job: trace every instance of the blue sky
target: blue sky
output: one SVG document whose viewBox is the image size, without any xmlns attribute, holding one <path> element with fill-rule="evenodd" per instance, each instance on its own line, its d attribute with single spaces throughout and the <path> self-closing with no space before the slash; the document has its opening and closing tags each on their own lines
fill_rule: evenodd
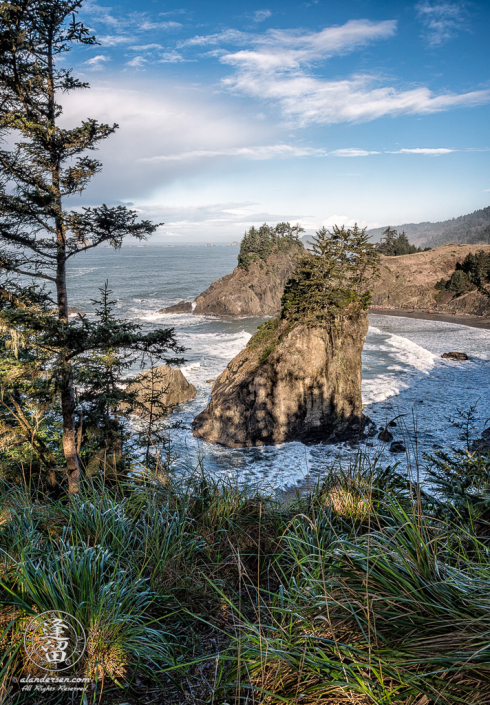
<svg viewBox="0 0 490 705">
<path fill-rule="evenodd" d="M 78 48 L 65 58 L 92 88 L 63 98 L 65 124 L 70 125 L 86 116 L 120 124 L 120 129 L 99 150 L 104 169 L 77 204 L 130 203 L 145 216 L 164 223 L 153 239 L 168 243 L 195 241 L 231 242 L 253 224 L 283 220 L 300 223 L 311 233 L 322 225 L 359 223 L 368 226 L 453 218 L 490 204 L 490 65 L 488 48 L 489 2 L 330 0 L 263 2 L 200 2 L 120 1 L 113 5 L 87 0 L 79 16 L 97 36 L 100 46 Z"/>
</svg>

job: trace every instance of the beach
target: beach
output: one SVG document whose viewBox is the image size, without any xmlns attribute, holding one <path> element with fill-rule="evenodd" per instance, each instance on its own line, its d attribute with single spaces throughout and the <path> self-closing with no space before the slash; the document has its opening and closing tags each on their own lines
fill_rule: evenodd
<svg viewBox="0 0 490 705">
<path fill-rule="evenodd" d="M 428 311 L 409 309 L 396 309 L 371 306 L 368 313 L 375 314 L 435 321 L 463 325 L 481 329 L 490 330 L 490 318 L 486 317 L 463 314 L 459 315 L 443 313 L 431 313 Z"/>
</svg>

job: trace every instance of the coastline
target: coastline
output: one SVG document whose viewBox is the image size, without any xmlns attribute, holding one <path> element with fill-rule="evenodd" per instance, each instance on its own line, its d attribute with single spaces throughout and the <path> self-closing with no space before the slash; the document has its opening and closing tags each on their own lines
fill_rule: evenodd
<svg viewBox="0 0 490 705">
<path fill-rule="evenodd" d="M 368 314 L 379 315 L 386 315 L 398 317 L 403 317 L 427 320 L 439 321 L 472 327 L 481 329 L 490 330 L 490 318 L 463 314 L 431 313 L 427 311 L 410 309 L 401 309 L 377 307 L 376 306 L 368 308 Z"/>
</svg>

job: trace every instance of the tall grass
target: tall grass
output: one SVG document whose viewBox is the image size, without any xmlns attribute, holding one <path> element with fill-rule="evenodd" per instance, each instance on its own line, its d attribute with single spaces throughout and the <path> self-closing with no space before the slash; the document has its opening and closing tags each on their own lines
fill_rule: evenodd
<svg viewBox="0 0 490 705">
<path fill-rule="evenodd" d="M 445 475 L 442 458 L 433 470 L 435 492 L 429 493 L 396 473 L 396 468 L 373 465 L 361 454 L 348 468 L 334 467 L 312 491 L 289 500 L 256 494 L 200 476 L 184 484 L 147 475 L 106 485 L 86 479 L 78 497 L 51 498 L 4 485 L 0 499 L 0 645 L 4 703 L 39 703 L 39 694 L 22 692 L 14 679 L 35 671 L 23 652 L 22 635 L 32 614 L 58 609 L 78 617 L 88 637 L 88 648 L 74 672 L 90 679 L 83 695 L 43 694 L 45 703 L 237 703 L 370 703 L 392 705 L 490 704 L 490 543 L 486 512 L 490 464 L 476 457 L 462 464 L 455 456 Z M 479 480 L 466 481 L 474 461 Z M 471 502 L 458 493 L 461 482 L 471 496 Z"/>
</svg>

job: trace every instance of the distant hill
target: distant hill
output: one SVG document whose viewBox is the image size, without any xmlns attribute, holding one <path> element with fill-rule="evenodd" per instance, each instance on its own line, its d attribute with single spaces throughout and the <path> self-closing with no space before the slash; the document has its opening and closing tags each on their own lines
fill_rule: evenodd
<svg viewBox="0 0 490 705">
<path fill-rule="evenodd" d="M 447 243 L 466 244 L 490 243 L 490 206 L 470 214 L 437 223 L 425 222 L 416 224 L 408 223 L 393 226 L 398 232 L 405 231 L 410 242 L 418 246 L 436 247 Z M 367 231 L 378 242 L 383 232 L 388 226 L 377 228 Z"/>
</svg>

